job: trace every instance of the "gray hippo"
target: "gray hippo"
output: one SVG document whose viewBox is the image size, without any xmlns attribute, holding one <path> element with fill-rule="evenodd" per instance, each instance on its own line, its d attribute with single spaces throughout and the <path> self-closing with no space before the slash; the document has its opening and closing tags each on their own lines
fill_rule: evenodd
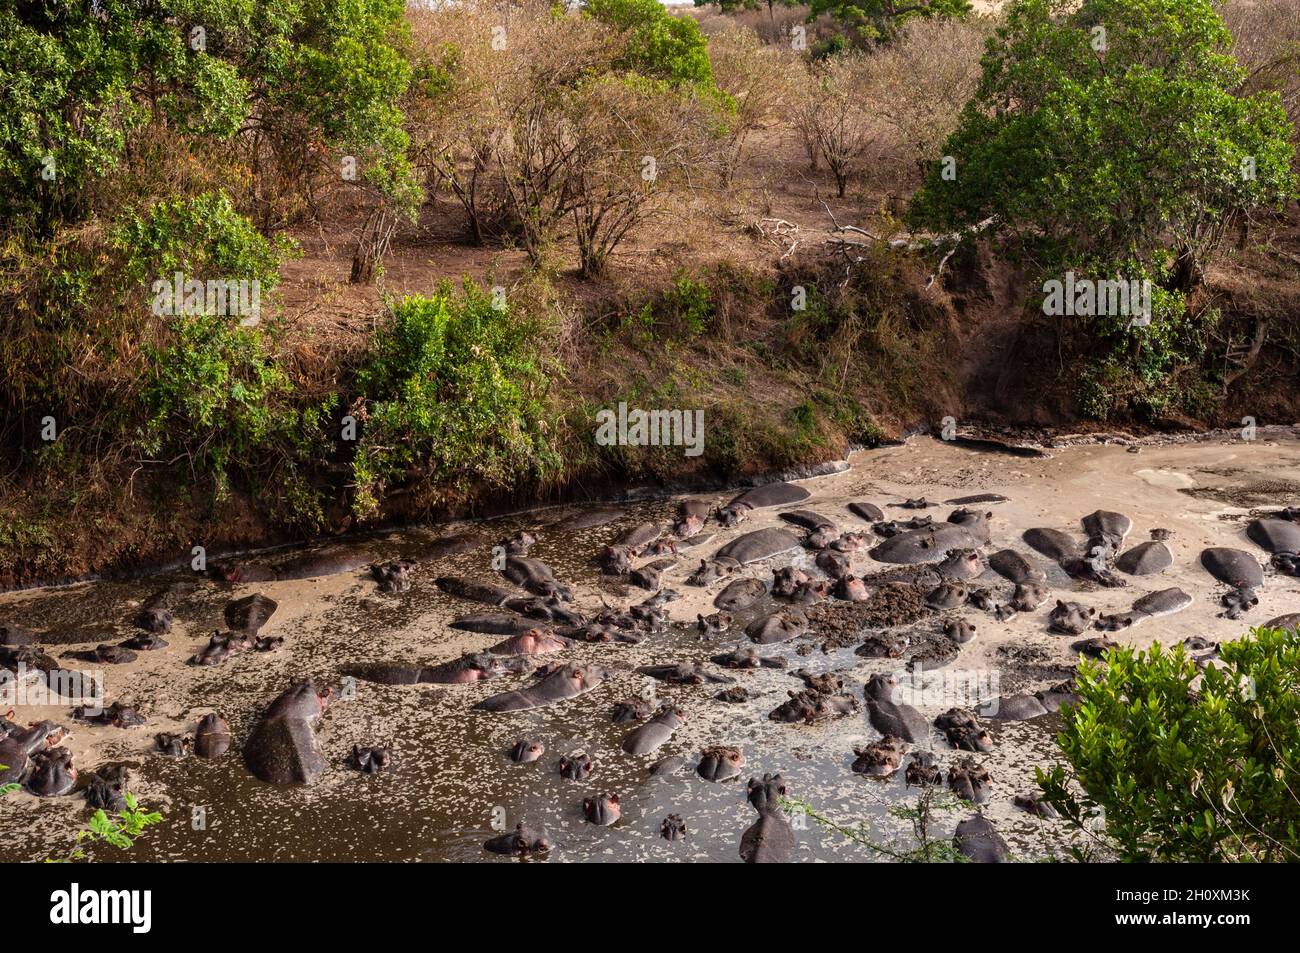
<svg viewBox="0 0 1300 953">
<path fill-rule="evenodd" d="M 952 708 L 935 718 L 934 726 L 944 733 L 950 745 L 957 749 L 975 752 L 987 752 L 992 750 L 993 746 L 992 738 L 988 731 L 981 726 L 973 713 L 959 708 Z"/>
<path fill-rule="evenodd" d="M 947 778 L 949 788 L 960 797 L 977 804 L 985 802 L 991 796 L 992 784 L 991 778 L 985 767 L 971 758 L 965 756 L 950 767 Z"/>
<path fill-rule="evenodd" d="M 332 688 L 320 692 L 311 678 L 292 685 L 272 702 L 256 725 L 245 746 L 245 760 L 252 773 L 262 781 L 275 784 L 310 783 L 317 779 L 326 767 L 314 730 L 332 698 Z"/>
<path fill-rule="evenodd" d="M 557 767 L 559 775 L 566 780 L 577 781 L 585 780 L 592 772 L 594 768 L 594 763 L 586 751 L 577 751 L 561 757 Z"/>
<path fill-rule="evenodd" d="M 470 601 L 478 602 L 494 606 L 502 606 L 516 594 L 502 587 L 460 577 L 440 577 L 434 580 L 437 587 L 448 594 Z"/>
<path fill-rule="evenodd" d="M 222 756 L 229 750 L 232 741 L 229 723 L 225 717 L 218 713 L 209 713 L 202 718 L 195 732 L 193 750 L 197 756 L 208 759 L 214 759 Z"/>
<path fill-rule="evenodd" d="M 278 603 L 259 593 L 229 603 L 224 610 L 224 617 L 227 625 L 231 630 L 256 634 L 269 620 L 278 608 Z"/>
<path fill-rule="evenodd" d="M 697 773 L 706 780 L 714 782 L 728 781 L 738 777 L 745 763 L 743 752 L 739 747 L 725 746 L 714 746 L 703 750 L 700 762 L 697 767 Z"/>
<path fill-rule="evenodd" d="M 406 559 L 399 559 L 386 562 L 372 564 L 370 568 L 372 576 L 378 584 L 379 590 L 384 593 L 395 594 L 409 591 L 411 586 L 411 574 L 418 564 L 414 560 Z"/>
<path fill-rule="evenodd" d="M 721 684 L 732 684 L 735 680 L 727 676 L 711 672 L 698 663 L 692 662 L 681 662 L 656 665 L 641 666 L 635 670 L 639 673 L 671 684 L 698 685 L 707 682 Z"/>
<path fill-rule="evenodd" d="M 554 596 L 563 601 L 572 601 L 572 589 L 558 582 L 549 566 L 538 560 L 527 556 L 507 556 L 503 573 L 504 577 L 534 594 L 546 597 Z"/>
<path fill-rule="evenodd" d="M 513 636 L 520 635 L 535 629 L 534 621 L 513 614 L 499 613 L 480 613 L 461 617 L 450 623 L 450 627 L 459 630 L 487 634 Z"/>
<path fill-rule="evenodd" d="M 76 787 L 77 771 L 73 766 L 71 752 L 65 747 L 45 747 L 32 752 L 24 787 L 30 793 L 40 797 L 53 797 L 68 794 Z"/>
<path fill-rule="evenodd" d="M 770 644 L 784 641 L 801 636 L 808 630 L 808 620 L 802 611 L 793 607 L 787 607 L 756 619 L 746 629 L 747 636 L 756 644 Z"/>
<path fill-rule="evenodd" d="M 509 752 L 510 759 L 516 763 L 531 763 L 537 761 L 545 752 L 545 744 L 528 739 L 520 738 L 512 747 Z"/>
<path fill-rule="evenodd" d="M 491 853 L 518 857 L 522 857 L 549 851 L 549 841 L 544 835 L 526 827 L 520 822 L 513 831 L 490 839 L 484 843 L 484 849 Z"/>
<path fill-rule="evenodd" d="M 486 698 L 475 705 L 474 709 L 495 712 L 507 712 L 525 710 L 548 705 L 576 697 L 602 684 L 608 677 L 609 671 L 601 666 L 576 663 L 568 663 L 559 667 L 536 684 L 520 690 L 507 692 Z"/>
<path fill-rule="evenodd" d="M 1220 581 L 1236 588 L 1257 588 L 1263 585 L 1263 571 L 1255 557 L 1243 551 L 1224 547 L 1213 547 L 1203 550 L 1200 558 L 1203 567 Z"/>
<path fill-rule="evenodd" d="M 391 765 L 392 759 L 391 754 L 385 747 L 354 745 L 348 760 L 348 766 L 367 774 L 376 774 L 381 772 Z"/>
<path fill-rule="evenodd" d="M 1115 564 L 1118 569 L 1130 575 L 1141 576 L 1159 573 L 1171 566 L 1173 562 L 1172 553 L 1163 542 L 1152 541 L 1139 544 L 1125 551 L 1116 557 Z"/>
<path fill-rule="evenodd" d="M 584 818 L 590 823 L 602 826 L 613 825 L 621 816 L 620 800 L 617 794 L 611 794 L 584 798 L 582 804 Z"/>
<path fill-rule="evenodd" d="M 1076 602 L 1067 602 L 1059 600 L 1049 614 L 1049 630 L 1060 634 L 1075 635 L 1080 634 L 1090 626 L 1096 613 L 1095 608 L 1085 606 Z"/>
<path fill-rule="evenodd" d="M 622 747 L 625 752 L 634 755 L 641 755 L 653 753 L 671 738 L 672 734 L 685 723 L 679 711 L 672 707 L 667 707 L 651 720 L 633 729 L 623 740 Z"/>
<path fill-rule="evenodd" d="M 802 722 L 809 725 L 854 714 L 860 710 L 860 703 L 853 696 L 846 693 L 829 694 L 809 689 L 788 692 L 789 699 L 768 714 L 770 720 L 788 723 Z"/>
<path fill-rule="evenodd" d="M 990 568 L 1010 581 L 1017 584 L 1037 583 L 1042 584 L 1046 583 L 1046 573 L 1028 558 L 1014 550 L 1004 549 L 993 554 L 988 560 Z"/>
<path fill-rule="evenodd" d="M 743 565 L 772 557 L 786 551 L 800 548 L 800 542 L 791 532 L 779 527 L 770 527 L 742 535 L 721 547 L 715 554 L 715 558 L 731 558 Z"/>
<path fill-rule="evenodd" d="M 854 747 L 855 760 L 850 767 L 853 772 L 873 777 L 888 777 L 896 773 L 900 766 L 905 749 L 905 743 L 897 737 L 887 735 L 882 738 L 863 747 Z"/>
<path fill-rule="evenodd" d="M 959 853 L 976 863 L 1002 863 L 1007 861 L 1009 850 L 1007 845 L 988 820 L 981 815 L 977 814 L 957 824 L 953 844 Z"/>
<path fill-rule="evenodd" d="M 684 500 L 679 503 L 677 520 L 672 524 L 671 533 L 679 539 L 688 539 L 697 535 L 703 528 L 712 508 L 710 502 L 698 500 Z"/>
<path fill-rule="evenodd" d="M 0 784 L 20 783 L 29 771 L 31 757 L 38 751 L 56 746 L 67 734 L 66 729 L 52 721 L 44 720 L 33 724 L 25 729 L 16 726 L 0 738 Z"/>
<path fill-rule="evenodd" d="M 344 673 L 366 681 L 387 685 L 436 684 L 470 684 L 508 674 L 516 674 L 522 669 L 522 662 L 510 662 L 487 652 L 467 654 L 455 659 L 434 665 L 425 665 L 417 663 L 361 663 L 345 666 Z"/>
<path fill-rule="evenodd" d="M 671 842 L 686 838 L 687 833 L 687 826 L 680 814 L 669 814 L 663 820 L 660 831 L 661 837 Z"/>
<path fill-rule="evenodd" d="M 524 633 L 505 640 L 490 647 L 487 652 L 497 655 L 533 655 L 548 654 L 564 650 L 571 646 L 571 641 L 544 630 L 533 628 Z"/>
<path fill-rule="evenodd" d="M 789 863 L 795 847 L 795 835 L 779 801 L 786 795 L 786 785 L 780 773 L 764 775 L 761 781 L 754 778 L 749 779 L 746 798 L 759 814 L 758 820 L 743 832 L 739 848 L 740 856 L 745 863 Z"/>
<path fill-rule="evenodd" d="M 91 773 L 84 793 L 89 807 L 96 810 L 103 810 L 109 813 L 118 813 L 128 808 L 126 797 L 128 778 L 128 771 L 125 765 L 103 765 Z"/>
<path fill-rule="evenodd" d="M 752 605 L 764 596 L 768 590 L 767 584 L 762 580 L 755 578 L 744 578 L 735 580 L 726 586 L 713 600 L 714 607 L 724 611 L 734 612 Z"/>
<path fill-rule="evenodd" d="M 871 676 L 864 689 L 870 723 L 883 735 L 891 735 L 916 744 L 929 736 L 929 724 L 915 707 L 892 700 L 898 687 L 897 679 L 891 674 L 879 673 Z"/>
</svg>

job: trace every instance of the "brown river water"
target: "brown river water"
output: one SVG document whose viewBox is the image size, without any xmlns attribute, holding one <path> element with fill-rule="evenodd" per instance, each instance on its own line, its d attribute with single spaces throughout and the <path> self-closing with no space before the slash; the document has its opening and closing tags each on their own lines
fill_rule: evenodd
<svg viewBox="0 0 1300 953">
<path fill-rule="evenodd" d="M 757 816 L 745 801 L 745 778 L 780 771 L 791 795 L 846 826 L 861 822 L 876 843 L 910 846 L 910 823 L 893 812 L 918 798 L 899 774 L 884 780 L 852 774 L 853 749 L 879 738 L 864 713 L 810 726 L 774 722 L 766 716 L 800 684 L 791 671 L 839 672 L 860 700 L 862 684 L 875 671 L 912 679 L 903 659 L 864 659 L 853 653 L 860 636 L 836 649 L 818 634 L 762 648 L 763 654 L 788 659 L 788 668 L 728 672 L 752 697 L 739 705 L 713 699 L 721 685 L 673 686 L 637 674 L 640 664 L 700 660 L 746 641 L 742 626 L 703 642 L 692 623 L 728 580 L 700 589 L 683 583 L 700 559 L 734 536 L 778 522 L 781 509 L 813 509 L 852 532 L 869 529 L 846 505 L 869 500 L 900 521 L 916 513 L 888 505 L 922 495 L 935 502 L 990 491 L 1010 499 L 978 508 L 993 512 L 991 552 L 1010 546 L 1048 569 L 1053 595 L 1117 613 L 1145 593 L 1177 585 L 1195 598 L 1190 608 L 1108 636 L 1124 644 L 1176 643 L 1193 634 L 1223 641 L 1284 613 L 1300 612 L 1300 581 L 1267 568 L 1258 606 L 1239 622 L 1220 617 L 1222 587 L 1197 560 L 1206 546 L 1231 546 L 1268 559 L 1244 534 L 1252 513 L 1300 503 L 1300 443 L 1292 429 L 1270 428 L 1249 442 L 1229 435 L 1145 442 L 1137 454 L 1119 443 L 1067 442 L 1038 459 L 976 451 L 919 436 L 900 446 L 854 453 L 844 471 L 799 482 L 813 497 L 793 506 L 757 510 L 737 528 L 705 527 L 715 540 L 683 554 L 663 582 L 683 595 L 666 607 L 674 624 L 636 645 L 576 643 L 562 658 L 597 661 L 615 670 L 612 678 L 586 695 L 548 707 L 506 714 L 470 710 L 475 701 L 527 682 L 521 674 L 468 685 L 385 686 L 357 680 L 355 697 L 327 709 L 317 733 L 330 767 L 315 784 L 278 787 L 257 781 L 238 751 L 263 708 L 298 675 L 338 685 L 343 665 L 369 661 L 445 661 L 504 639 L 448 628 L 451 619 L 489 609 L 443 594 L 433 578 L 459 574 L 493 582 L 490 543 L 521 528 L 534 529 L 579 509 L 566 507 L 468 525 L 410 529 L 360 544 L 376 557 L 419 554 L 441 535 L 477 528 L 486 539 L 477 551 L 421 562 L 409 593 L 382 595 L 365 569 L 319 579 L 235 585 L 204 581 L 178 609 L 167 647 L 123 665 L 101 665 L 108 701 L 132 701 L 147 718 L 145 726 L 125 729 L 74 722 L 68 705 L 18 705 L 10 718 L 23 723 L 49 717 L 72 729 L 66 742 L 83 777 L 99 764 L 126 763 L 139 801 L 166 816 L 127 852 L 98 847 L 95 860 L 326 861 L 507 861 L 482 850 L 484 841 L 524 818 L 552 841 L 546 861 L 737 861 L 740 834 Z M 19 624 L 41 633 L 51 655 L 128 638 L 141 600 L 180 573 L 127 582 L 100 582 L 0 594 L 0 624 Z M 1049 603 L 1002 623 L 970 605 L 954 612 L 977 624 L 977 638 L 929 680 L 964 673 L 996 694 L 1038 690 L 1063 681 L 1074 662 L 1070 638 L 1047 632 Z M 1118 510 L 1134 521 L 1126 545 L 1148 540 L 1152 528 L 1170 529 L 1174 566 L 1119 589 L 1103 589 L 1071 579 L 1025 545 L 1020 534 L 1032 526 L 1055 527 L 1081 538 L 1079 518 L 1099 508 Z M 1014 809 L 1012 797 L 1034 792 L 1034 768 L 1055 763 L 1057 715 L 1026 722 L 987 721 L 995 749 L 979 757 L 993 777 L 993 796 L 982 808 L 1020 860 L 1047 858 L 1071 842 L 1064 826 Z M 549 564 L 586 611 L 637 603 L 650 594 L 598 573 L 592 559 L 600 547 L 643 519 L 670 520 L 679 498 L 627 503 L 618 522 L 578 532 L 539 532 L 532 556 Z M 0 799 L 0 860 L 33 861 L 64 854 L 90 812 L 81 793 L 42 799 L 22 791 Z M 261 634 L 285 639 L 274 652 L 247 652 L 213 668 L 185 664 L 221 623 L 227 602 L 260 591 L 280 604 Z M 614 702 L 650 694 L 680 707 L 687 723 L 654 755 L 632 757 L 619 748 L 631 725 L 610 723 Z M 167 758 L 154 751 L 155 732 L 188 733 L 211 710 L 229 716 L 236 744 L 222 759 Z M 880 855 L 796 815 L 797 861 L 876 860 Z M 739 745 L 747 760 L 739 782 L 710 783 L 692 771 L 702 747 Z M 345 766 L 353 744 L 387 744 L 394 761 L 383 773 L 367 776 Z M 622 818 L 607 828 L 584 822 L 581 799 L 609 792 L 621 796 Z M 562 754 L 587 751 L 596 765 L 585 781 L 564 781 L 555 767 Z M 794 550 L 741 570 L 769 581 L 774 568 L 792 563 L 812 570 L 812 553 Z M 522 735 L 545 743 L 546 754 L 533 764 L 514 764 L 504 753 Z M 938 812 L 933 833 L 943 838 L 975 808 L 962 804 Z M 660 837 L 660 823 L 670 812 L 684 817 L 689 836 L 673 843 Z M 669 754 L 687 758 L 685 771 L 652 777 L 646 768 Z M 930 718 L 959 701 L 938 692 L 917 705 Z M 860 551 L 851 557 L 858 576 L 889 570 Z M 932 749 L 944 769 L 958 754 L 937 734 Z M 934 615 L 907 627 L 910 633 L 937 629 Z M 979 584 L 1010 590 L 990 569 Z M 689 494 L 723 503 L 735 493 Z M 925 510 L 941 521 L 954 506 Z"/>
</svg>

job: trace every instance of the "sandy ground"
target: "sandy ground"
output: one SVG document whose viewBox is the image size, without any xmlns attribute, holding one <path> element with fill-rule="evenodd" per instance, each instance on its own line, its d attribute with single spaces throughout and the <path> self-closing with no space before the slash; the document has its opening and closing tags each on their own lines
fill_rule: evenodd
<svg viewBox="0 0 1300 953">
<path fill-rule="evenodd" d="M 744 800 L 743 778 L 781 770 L 793 796 L 846 824 L 862 821 L 878 843 L 909 844 L 904 822 L 889 812 L 917 800 L 900 775 L 885 782 L 852 774 L 853 748 L 879 737 L 863 714 L 812 726 L 773 723 L 766 715 L 800 685 L 789 671 L 840 672 L 856 696 L 874 671 L 912 680 L 902 660 L 865 660 L 846 647 L 825 651 L 820 634 L 762 649 L 787 660 L 789 669 L 729 672 L 753 697 L 742 705 L 714 700 L 720 686 L 669 687 L 634 672 L 638 664 L 700 660 L 746 640 L 741 630 L 703 643 L 691 625 L 726 582 L 702 590 L 682 584 L 697 560 L 741 533 L 777 523 L 779 509 L 810 507 L 854 532 L 868 527 L 846 509 L 851 500 L 871 501 L 899 520 L 914 514 L 888 505 L 917 495 L 940 501 L 980 492 L 1002 493 L 1010 500 L 986 506 L 993 513 L 991 553 L 1006 546 L 1034 556 L 1019 536 L 1030 526 L 1056 527 L 1081 537 L 1079 518 L 1097 508 L 1116 509 L 1133 518 L 1130 546 L 1158 527 L 1172 531 L 1173 567 L 1109 591 L 1079 584 L 1051 567 L 1053 594 L 1115 613 L 1146 592 L 1178 585 L 1196 598 L 1190 609 L 1109 636 L 1125 644 L 1176 643 L 1193 634 L 1223 641 L 1281 614 L 1300 611 L 1300 581 L 1268 571 L 1259 606 L 1240 622 L 1219 617 L 1221 587 L 1198 565 L 1205 546 L 1233 546 L 1266 557 L 1243 533 L 1251 511 L 1300 503 L 1300 446 L 1291 430 L 1265 430 L 1253 441 L 1219 439 L 1144 445 L 1137 454 L 1118 444 L 1064 446 L 1037 460 L 973 451 L 918 436 L 903 446 L 857 453 L 843 472 L 802 482 L 814 496 L 800 505 L 757 511 L 737 529 L 705 528 L 718 535 L 665 574 L 664 584 L 683 595 L 668 607 L 675 624 L 635 645 L 575 645 L 563 657 L 598 661 L 616 671 L 598 690 L 560 705 L 507 715 L 470 711 L 473 702 L 525 681 L 514 676 L 469 686 L 381 686 L 358 681 L 355 700 L 338 702 L 325 715 L 318 735 L 331 767 L 312 786 L 277 788 L 251 778 L 238 751 L 261 709 L 297 675 L 337 684 L 345 663 L 376 660 L 443 661 L 490 645 L 502 638 L 449 629 L 449 620 L 483 608 L 441 594 L 432 579 L 453 573 L 491 579 L 490 542 L 520 527 L 539 527 L 569 510 L 525 514 L 479 527 L 486 541 L 475 552 L 423 562 L 409 594 L 381 595 L 363 571 L 314 580 L 233 586 L 204 582 L 178 610 L 169 646 L 125 665 L 101 666 L 109 700 L 134 701 L 149 721 L 142 728 L 120 729 L 73 722 L 67 705 L 19 705 L 13 720 L 51 718 L 72 728 L 68 746 L 83 776 L 100 763 L 127 763 L 140 800 L 167 816 L 128 854 L 98 852 L 99 859 L 301 859 L 482 860 L 484 839 L 521 818 L 545 829 L 555 845 L 549 860 L 736 860 L 739 835 L 755 816 Z M 987 686 L 994 695 L 1055 685 L 1074 662 L 1068 638 L 1047 633 L 1049 604 L 1004 623 L 970 606 L 958 611 L 976 624 L 978 635 L 949 665 L 925 675 L 930 686 Z M 0 595 L 0 624 L 19 623 L 42 632 L 50 654 L 126 639 L 138 604 L 161 580 L 142 580 Z M 1029 723 L 988 722 L 996 748 L 980 758 L 994 778 L 993 797 L 982 808 L 1023 859 L 1047 857 L 1069 841 L 1063 828 L 1014 810 L 1012 796 L 1031 792 L 1034 767 L 1055 761 L 1055 715 Z M 668 519 L 676 500 L 630 503 L 620 522 L 576 533 L 542 532 L 533 554 L 575 585 L 579 606 L 638 603 L 648 594 L 598 574 L 590 560 L 599 547 L 642 519 Z M 22 792 L 0 799 L 0 860 L 35 860 L 64 851 L 89 812 L 80 793 L 42 800 Z M 280 604 L 262 634 L 285 637 L 285 644 L 271 653 L 248 653 L 213 669 L 184 664 L 220 623 L 226 602 L 259 590 Z M 609 723 L 611 704 L 646 693 L 678 704 L 688 723 L 655 755 L 633 758 L 619 749 L 629 726 Z M 191 732 L 202 714 L 217 709 L 231 717 L 237 748 L 220 760 L 166 759 L 152 750 L 156 731 Z M 877 854 L 797 818 L 799 860 L 872 860 Z M 748 762 L 740 783 L 710 784 L 690 771 L 702 747 L 723 743 L 742 746 Z M 412 530 L 364 544 L 376 556 L 422 553 L 434 538 L 464 526 Z M 357 744 L 389 744 L 395 762 L 386 773 L 367 777 L 345 767 L 346 754 Z M 580 801 L 594 793 L 619 793 L 624 817 L 608 829 L 583 822 Z M 575 749 L 588 751 L 597 767 L 584 783 L 561 780 L 555 762 Z M 513 765 L 503 752 L 524 734 L 545 744 L 548 752 L 534 765 Z M 812 566 L 812 555 L 798 549 L 743 570 L 767 580 L 780 565 Z M 687 757 L 687 770 L 668 778 L 649 778 L 646 767 L 670 753 Z M 660 821 L 670 812 L 683 815 L 691 835 L 672 844 L 658 837 Z M 935 832 L 942 837 L 974 809 L 964 804 L 940 812 Z M 939 693 L 919 706 L 928 717 L 967 699 Z M 937 735 L 930 744 L 943 768 L 958 755 Z M 859 575 L 888 569 L 859 552 L 853 562 Z M 1007 592 L 1011 586 L 989 571 L 979 582 Z M 937 615 L 910 627 L 913 635 L 938 628 Z M 955 507 L 942 505 L 928 512 L 941 520 Z"/>
</svg>

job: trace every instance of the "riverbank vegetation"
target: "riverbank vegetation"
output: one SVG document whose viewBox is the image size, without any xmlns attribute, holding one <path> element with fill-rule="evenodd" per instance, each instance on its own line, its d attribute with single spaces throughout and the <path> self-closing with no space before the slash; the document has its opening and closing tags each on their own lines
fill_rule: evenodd
<svg viewBox="0 0 1300 953">
<path fill-rule="evenodd" d="M 965 425 L 1158 427 L 1293 418 L 1300 347 L 1295 132 L 1300 109 L 1300 14 L 1284 0 L 1091 0 L 1077 11 L 1053 0 L 931 4 L 923 15 L 892 16 L 892 4 L 739 4 L 668 10 L 653 0 L 412 6 L 397 0 L 231 3 L 191 0 L 164 9 L 111 0 L 95 5 L 53 2 L 0 9 L 0 211 L 0 458 L 0 579 L 8 583 L 181 558 L 197 542 L 214 550 L 655 481 L 716 480 L 823 459 L 907 426 L 952 415 Z M 1154 282 L 1151 323 L 1043 314 L 1042 280 L 1064 270 Z M 593 414 L 615 404 L 705 410 L 705 452 L 596 446 Z M 1104 22 L 1107 50 L 1092 46 Z"/>
</svg>

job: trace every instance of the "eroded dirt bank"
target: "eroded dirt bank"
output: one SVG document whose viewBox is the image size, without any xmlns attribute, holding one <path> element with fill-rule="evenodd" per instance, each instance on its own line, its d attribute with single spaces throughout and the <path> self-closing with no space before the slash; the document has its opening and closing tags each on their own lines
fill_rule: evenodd
<svg viewBox="0 0 1300 953">
<path fill-rule="evenodd" d="M 11 719 L 21 724 L 49 717 L 72 730 L 64 742 L 84 779 L 97 766 L 125 762 L 140 800 L 167 815 L 128 856 L 102 852 L 98 859 L 274 859 L 489 860 L 482 842 L 521 818 L 547 831 L 551 860 L 736 860 L 740 834 L 756 816 L 744 800 L 744 779 L 780 770 L 792 795 L 842 822 L 866 821 L 878 842 L 904 837 L 903 823 L 888 808 L 916 800 L 900 773 L 884 781 L 853 774 L 854 749 L 880 738 L 863 712 L 811 725 L 779 723 L 767 716 L 802 684 L 791 672 L 838 673 L 858 701 L 871 674 L 890 672 L 909 685 L 920 667 L 927 685 L 979 685 L 994 697 L 1048 688 L 1070 675 L 1075 639 L 1103 634 L 1124 644 L 1230 639 L 1276 616 L 1300 611 L 1300 580 L 1266 569 L 1259 605 L 1238 621 L 1221 617 L 1221 586 L 1199 564 L 1202 548 L 1226 545 L 1268 558 L 1244 533 L 1251 513 L 1300 504 L 1300 444 L 1291 430 L 1274 429 L 1249 442 L 1232 439 L 1126 446 L 1087 444 L 1055 448 L 1039 459 L 976 451 L 925 438 L 853 456 L 848 470 L 800 482 L 813 495 L 797 504 L 755 510 L 738 528 L 704 527 L 713 540 L 682 553 L 662 582 L 682 596 L 665 607 L 672 624 L 634 644 L 578 642 L 558 657 L 607 665 L 613 675 L 594 691 L 557 705 L 504 715 L 470 709 L 475 702 L 530 680 L 510 675 L 471 685 L 378 685 L 358 679 L 354 696 L 330 706 L 318 733 L 328 767 L 312 786 L 274 787 L 251 777 L 240 752 L 260 711 L 297 676 L 337 685 L 348 665 L 373 661 L 444 662 L 503 639 L 449 628 L 452 619 L 487 608 L 441 593 L 433 580 L 454 574 L 494 582 L 491 543 L 522 528 L 537 531 L 536 556 L 574 588 L 576 605 L 585 613 L 639 603 L 650 594 L 599 572 L 592 560 L 599 548 L 642 520 L 670 520 L 677 499 L 631 504 L 618 521 L 578 532 L 544 528 L 576 509 L 560 509 L 479 524 L 395 533 L 362 547 L 374 559 L 404 555 L 421 560 L 406 594 L 382 595 L 364 569 L 313 579 L 232 585 L 202 580 L 177 607 L 167 646 L 120 665 L 76 665 L 102 671 L 108 702 L 131 702 L 147 719 L 142 727 L 118 728 L 73 721 L 68 704 L 17 705 Z M 901 609 L 894 629 L 867 628 L 848 602 L 832 600 L 808 611 L 813 623 L 807 635 L 758 649 L 787 667 L 723 671 L 708 658 L 747 640 L 744 622 L 781 604 L 768 595 L 722 635 L 702 641 L 693 623 L 734 576 L 702 589 L 684 584 L 688 574 L 723 543 L 756 529 L 783 524 L 779 512 L 806 508 L 879 542 L 847 503 L 868 500 L 897 521 L 924 514 L 943 521 L 955 507 L 941 502 L 986 492 L 1009 499 L 976 507 L 992 514 L 986 554 L 1011 547 L 1047 570 L 1052 595 L 1047 604 L 1004 621 L 969 604 L 947 612 Z M 0 595 L 0 624 L 33 628 L 49 656 L 126 640 L 143 599 L 174 577 L 125 583 L 105 582 Z M 1025 529 L 1050 526 L 1082 540 L 1079 518 L 1100 508 L 1122 512 L 1133 520 L 1126 547 L 1168 529 L 1172 566 L 1111 590 L 1073 579 L 1022 541 Z M 1056 715 L 1026 721 L 983 720 L 994 737 L 993 751 L 978 756 L 993 778 L 991 797 L 981 808 L 1022 859 L 1044 857 L 1064 843 L 1063 828 L 1014 809 L 1012 797 L 1032 792 L 1034 767 L 1054 760 Z M 37 860 L 62 853 L 90 812 L 81 793 L 40 799 L 24 791 L 0 800 L 0 852 L 5 860 Z M 1174 586 L 1194 597 L 1190 608 L 1115 633 L 1049 634 L 1046 614 L 1056 598 L 1073 599 L 1104 614 L 1127 610 L 1142 595 Z M 279 605 L 261 635 L 285 639 L 270 652 L 247 652 L 213 668 L 185 663 L 219 629 L 227 602 L 258 591 Z M 632 725 L 610 723 L 614 703 L 642 696 L 676 704 L 686 723 L 652 755 L 626 755 L 619 746 Z M 222 759 L 166 758 L 153 749 L 156 732 L 188 733 L 211 710 L 230 717 L 235 747 Z M 727 684 L 668 685 L 635 672 L 640 665 L 695 660 L 735 680 L 751 697 L 737 704 L 714 698 Z M 876 855 L 810 823 L 796 824 L 796 859 L 876 859 Z M 693 772 L 703 747 L 738 745 L 747 759 L 738 782 L 710 783 Z M 771 582 L 774 569 L 793 564 L 819 579 L 812 552 L 797 548 L 746 566 L 738 573 Z M 394 763 L 379 775 L 364 775 L 344 765 L 353 745 L 386 744 Z M 607 828 L 583 821 L 582 798 L 611 792 L 622 798 L 622 819 Z M 866 636 L 885 633 L 910 640 L 902 657 L 869 659 L 854 653 Z M 956 617 L 976 624 L 975 640 L 937 652 L 943 621 Z M 854 572 L 878 586 L 899 575 L 861 550 L 849 554 Z M 562 755 L 585 750 L 596 765 L 586 781 L 563 780 L 555 767 Z M 482 536 L 469 552 L 429 558 L 438 540 L 467 530 Z M 512 764 L 505 751 L 524 735 L 546 745 L 546 754 L 532 764 Z M 961 701 L 939 692 L 913 699 L 928 720 Z M 683 816 L 690 834 L 674 844 L 659 837 L 660 823 L 669 812 Z M 944 770 L 961 755 L 936 732 L 927 744 Z M 681 772 L 652 778 L 647 767 L 671 754 L 687 759 Z M 938 818 L 940 837 L 976 809 L 965 805 Z M 987 569 L 975 584 L 1008 594 L 1010 583 Z M 892 506 L 919 496 L 941 504 L 919 512 Z M 705 497 L 724 504 L 732 493 Z"/>
</svg>

